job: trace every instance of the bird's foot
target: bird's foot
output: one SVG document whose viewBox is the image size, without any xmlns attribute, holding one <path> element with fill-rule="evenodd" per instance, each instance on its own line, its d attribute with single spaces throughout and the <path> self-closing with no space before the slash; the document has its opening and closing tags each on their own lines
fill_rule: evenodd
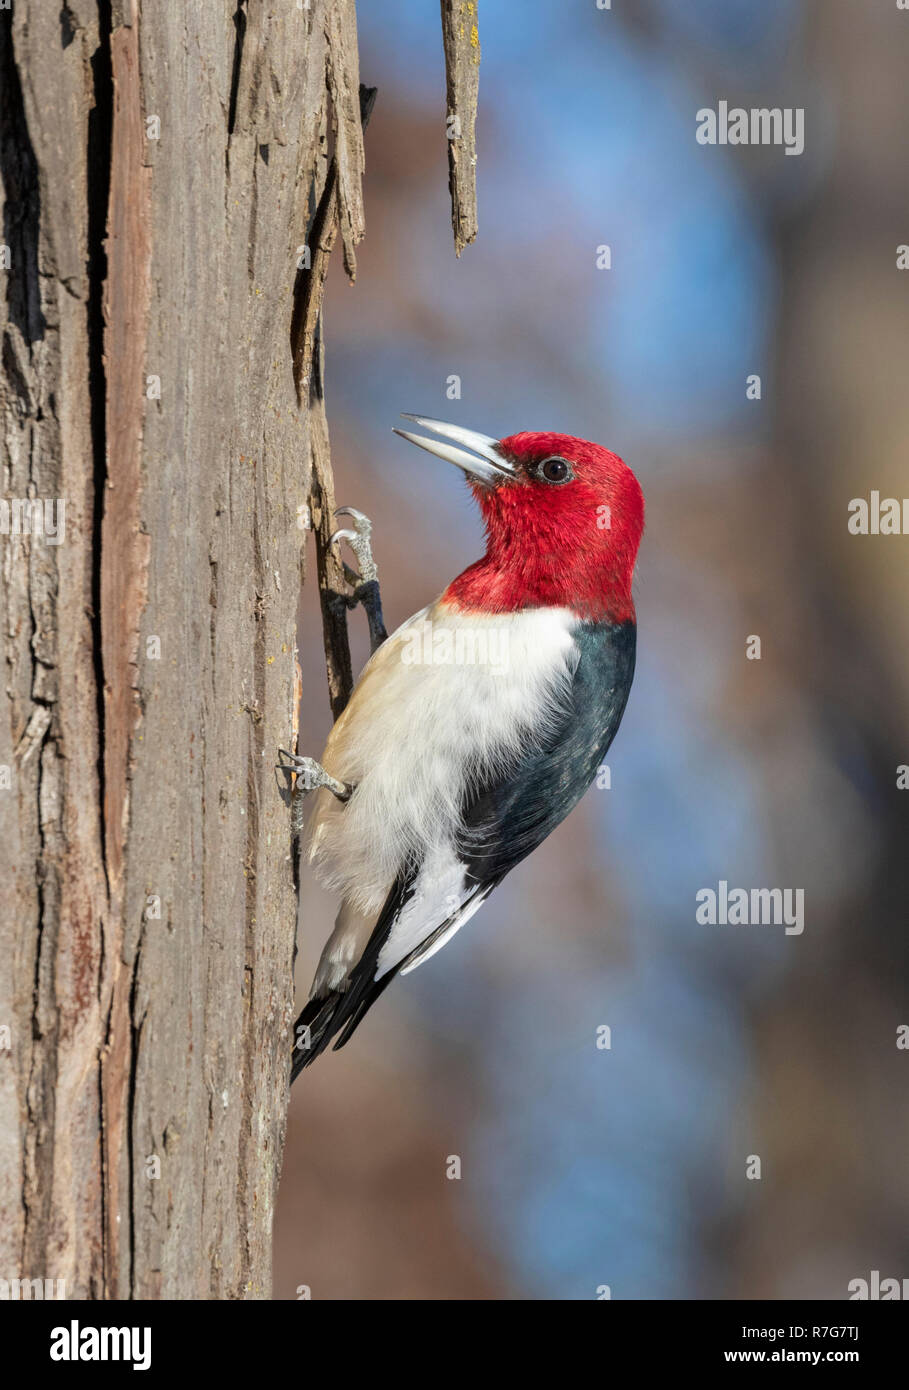
<svg viewBox="0 0 909 1390">
<path fill-rule="evenodd" d="M 362 583 L 378 580 L 378 570 L 372 555 L 371 542 L 372 524 L 369 518 L 357 509 L 345 506 L 335 509 L 335 516 L 351 516 L 353 523 L 353 529 L 347 528 L 336 530 L 330 537 L 329 544 L 333 545 L 343 539 L 349 542 L 359 564 L 359 574 L 347 565 L 343 565 L 345 577 L 352 586 L 356 587 Z"/>
<path fill-rule="evenodd" d="M 289 760 L 285 763 L 278 763 L 279 768 L 296 773 L 295 786 L 306 792 L 323 788 L 327 789 L 340 800 L 348 801 L 355 787 L 332 776 L 313 758 L 292 753 L 284 749 L 279 749 L 279 755 Z"/>
<path fill-rule="evenodd" d="M 342 561 L 344 576 L 355 592 L 345 600 L 350 608 L 360 603 L 366 612 L 370 635 L 371 653 L 375 651 L 387 638 L 383 617 L 377 567 L 372 554 L 371 542 L 372 524 L 369 518 L 357 509 L 350 507 L 336 508 L 335 516 L 345 515 L 351 517 L 354 527 L 335 530 L 328 543 L 332 545 L 342 540 L 348 541 L 358 561 L 359 573 Z"/>
</svg>

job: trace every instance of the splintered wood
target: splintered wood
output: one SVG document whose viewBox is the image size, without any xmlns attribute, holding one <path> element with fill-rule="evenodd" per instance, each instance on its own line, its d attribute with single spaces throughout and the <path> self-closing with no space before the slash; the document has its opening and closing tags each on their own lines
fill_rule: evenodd
<svg viewBox="0 0 909 1390">
<path fill-rule="evenodd" d="M 341 145 L 339 114 L 336 145 L 309 234 L 311 265 L 297 272 L 290 336 L 295 388 L 300 404 L 309 406 L 312 474 L 309 507 L 315 539 L 328 687 L 333 717 L 337 718 L 347 703 L 353 684 L 347 625 L 346 584 L 341 563 L 330 543 L 334 527 L 335 497 L 323 387 L 323 366 L 319 330 L 324 284 L 331 254 L 340 227 L 344 236 L 344 149 L 352 144 Z M 376 96 L 376 88 L 358 86 L 359 147 L 362 151 L 362 131 L 368 122 Z M 352 273 L 350 257 L 346 257 L 346 269 Z"/>
<path fill-rule="evenodd" d="M 477 234 L 476 151 L 475 127 L 478 98 L 480 54 L 477 0 L 441 0 L 442 27 L 446 67 L 449 180 L 455 248 L 458 257 L 466 244 L 475 240 Z"/>
</svg>

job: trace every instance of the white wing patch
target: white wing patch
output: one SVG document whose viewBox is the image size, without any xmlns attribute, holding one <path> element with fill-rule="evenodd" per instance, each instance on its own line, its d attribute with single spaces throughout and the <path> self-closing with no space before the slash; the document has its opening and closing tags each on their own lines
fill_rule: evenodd
<svg viewBox="0 0 909 1390">
<path fill-rule="evenodd" d="M 331 732 L 321 761 L 329 772 L 356 787 L 347 803 L 340 803 L 324 790 L 317 792 L 309 831 L 308 854 L 320 880 L 364 916 L 379 912 L 396 877 L 409 865 L 422 865 L 437 877 L 426 876 L 420 912 L 411 897 L 383 950 L 379 973 L 401 960 L 451 914 L 450 902 L 463 894 L 463 874 L 458 888 L 451 847 L 465 793 L 491 776 L 506 773 L 529 736 L 546 734 L 569 705 L 571 679 L 580 654 L 571 633 L 576 620 L 569 609 L 537 609 L 488 617 L 457 613 L 438 602 L 411 618 L 379 648 L 362 672 L 348 705 Z"/>
<path fill-rule="evenodd" d="M 451 919 L 445 931 L 401 972 L 408 973 L 439 950 L 478 909 L 486 895 L 473 884 L 466 885 L 464 867 L 449 844 L 437 848 L 425 861 L 417 878 L 411 895 L 404 904 L 379 954 L 375 978 L 379 979 L 405 959 L 435 930 Z M 472 887 L 475 895 L 465 905 L 464 901 Z"/>
<path fill-rule="evenodd" d="M 405 976 L 436 954 L 467 921 L 477 912 L 484 902 L 490 889 L 479 890 L 459 914 L 439 936 L 424 950 L 419 953 L 400 973 Z"/>
</svg>

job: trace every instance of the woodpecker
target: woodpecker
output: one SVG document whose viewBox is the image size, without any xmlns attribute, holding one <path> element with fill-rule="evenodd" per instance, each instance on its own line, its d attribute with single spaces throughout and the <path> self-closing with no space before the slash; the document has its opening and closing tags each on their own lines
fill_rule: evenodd
<svg viewBox="0 0 909 1390">
<path fill-rule="evenodd" d="M 314 794 L 304 850 L 319 880 L 342 898 L 336 924 L 322 952 L 308 1001 L 295 1026 L 292 1079 L 330 1044 L 343 1046 L 388 983 L 428 960 L 471 918 L 502 879 L 565 819 L 592 782 L 622 719 L 634 672 L 637 632 L 631 580 L 644 524 L 644 500 L 637 478 L 617 455 L 596 444 L 563 434 L 524 432 L 500 440 L 423 416 L 405 416 L 437 440 L 400 429 L 395 433 L 464 471 L 486 524 L 486 555 L 465 569 L 432 604 L 415 614 L 375 649 L 329 736 L 321 761 L 292 757 L 292 766 Z M 361 517 L 359 557 L 367 559 L 368 522 Z"/>
</svg>

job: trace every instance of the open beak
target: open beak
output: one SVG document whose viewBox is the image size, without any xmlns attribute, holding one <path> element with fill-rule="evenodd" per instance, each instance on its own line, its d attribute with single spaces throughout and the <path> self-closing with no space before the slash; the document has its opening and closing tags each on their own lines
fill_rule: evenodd
<svg viewBox="0 0 909 1390">
<path fill-rule="evenodd" d="M 517 470 L 500 454 L 498 441 L 488 436 L 434 419 L 403 413 L 403 417 L 456 443 L 451 444 L 422 437 L 411 432 L 394 428 L 394 432 L 410 442 L 459 467 L 473 480 L 487 486 L 492 486 L 505 479 L 514 477 Z"/>
</svg>

